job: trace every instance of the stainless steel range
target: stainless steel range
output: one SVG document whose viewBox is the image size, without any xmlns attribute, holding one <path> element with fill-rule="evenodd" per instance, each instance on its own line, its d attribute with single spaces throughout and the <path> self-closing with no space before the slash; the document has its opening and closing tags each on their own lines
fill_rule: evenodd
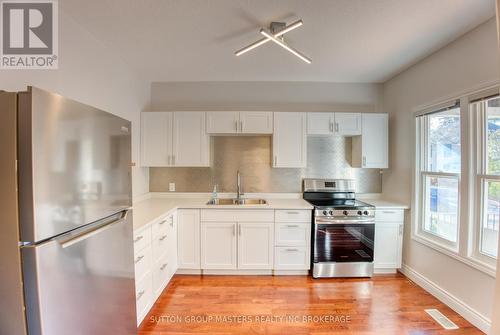
<svg viewBox="0 0 500 335">
<path fill-rule="evenodd" d="M 337 179 L 305 179 L 303 198 L 314 206 L 312 248 L 312 273 L 314 278 L 331 277 L 371 277 L 373 273 L 373 260 L 375 221 L 375 207 L 355 199 L 355 186 L 353 180 Z"/>
</svg>

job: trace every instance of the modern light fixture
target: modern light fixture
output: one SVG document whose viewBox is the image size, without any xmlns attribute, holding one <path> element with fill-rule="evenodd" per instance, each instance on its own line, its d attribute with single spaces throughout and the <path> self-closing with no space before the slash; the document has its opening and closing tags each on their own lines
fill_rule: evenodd
<svg viewBox="0 0 500 335">
<path fill-rule="evenodd" d="M 283 35 L 303 25 L 303 20 L 299 20 L 287 26 L 286 27 L 286 23 L 280 22 L 272 22 L 270 26 L 270 31 L 268 31 L 263 28 L 260 29 L 260 33 L 265 36 L 265 37 L 235 52 L 235 56 L 239 56 L 264 44 L 271 41 L 282 47 L 307 63 L 311 65 L 312 60 L 303 54 L 286 44 L 284 40 Z"/>
</svg>

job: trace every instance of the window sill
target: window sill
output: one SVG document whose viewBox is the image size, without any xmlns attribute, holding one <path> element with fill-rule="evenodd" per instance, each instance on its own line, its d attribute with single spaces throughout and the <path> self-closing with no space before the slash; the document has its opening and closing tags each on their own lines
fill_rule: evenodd
<svg viewBox="0 0 500 335">
<path fill-rule="evenodd" d="M 471 267 L 484 273 L 493 278 L 496 278 L 496 268 L 490 266 L 475 259 L 468 257 L 464 257 L 454 250 L 444 246 L 440 245 L 424 236 L 412 234 L 412 239 L 417 242 L 433 249 L 452 258 L 461 262 Z"/>
</svg>

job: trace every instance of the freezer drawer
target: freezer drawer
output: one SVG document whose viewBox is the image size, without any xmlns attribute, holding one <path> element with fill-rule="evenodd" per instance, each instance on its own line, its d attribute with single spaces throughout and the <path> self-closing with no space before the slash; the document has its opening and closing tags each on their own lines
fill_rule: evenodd
<svg viewBox="0 0 500 335">
<path fill-rule="evenodd" d="M 135 295 L 132 214 L 131 210 L 108 218 L 98 224 L 59 237 L 37 245 L 22 248 L 22 252 L 28 328 L 30 334 L 59 335 L 73 334 L 86 335 L 136 334 L 136 300 Z"/>
</svg>

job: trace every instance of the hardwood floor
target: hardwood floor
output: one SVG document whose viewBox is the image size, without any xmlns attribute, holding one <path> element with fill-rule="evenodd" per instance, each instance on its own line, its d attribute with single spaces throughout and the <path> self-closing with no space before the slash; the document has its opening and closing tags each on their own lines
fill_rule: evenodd
<svg viewBox="0 0 500 335">
<path fill-rule="evenodd" d="M 331 334 L 410 334 L 414 335 L 435 334 L 483 334 L 456 313 L 402 275 L 379 275 L 371 279 L 325 279 L 317 280 L 304 276 L 198 276 L 176 275 L 143 321 L 139 329 L 138 335 L 181 334 Z M 457 330 L 445 330 L 423 311 L 428 308 L 437 308 L 461 328 Z"/>
</svg>

